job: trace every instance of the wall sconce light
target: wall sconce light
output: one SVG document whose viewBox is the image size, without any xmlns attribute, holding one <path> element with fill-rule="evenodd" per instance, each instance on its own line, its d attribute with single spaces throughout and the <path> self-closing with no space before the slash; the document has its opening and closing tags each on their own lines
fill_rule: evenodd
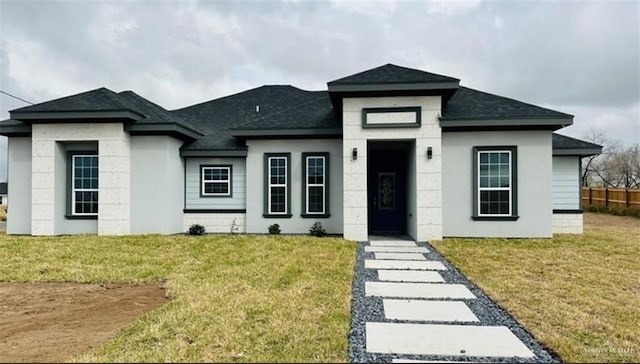
<svg viewBox="0 0 640 364">
<path fill-rule="evenodd" d="M 353 161 L 357 160 L 358 155 L 358 151 L 357 148 L 354 147 L 352 150 L 352 159 Z"/>
<path fill-rule="evenodd" d="M 427 159 L 432 159 L 433 155 L 432 147 L 428 147 L 427 150 Z"/>
</svg>

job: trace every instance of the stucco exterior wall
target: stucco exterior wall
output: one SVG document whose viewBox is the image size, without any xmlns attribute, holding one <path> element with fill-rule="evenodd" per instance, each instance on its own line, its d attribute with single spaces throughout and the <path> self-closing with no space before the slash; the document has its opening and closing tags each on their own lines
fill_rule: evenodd
<svg viewBox="0 0 640 364">
<path fill-rule="evenodd" d="M 183 213 L 183 231 L 188 231 L 189 227 L 194 224 L 199 224 L 204 226 L 207 233 L 231 233 L 232 226 L 237 227 L 236 233 L 246 233 L 246 213 Z"/>
<path fill-rule="evenodd" d="M 282 233 L 306 234 L 313 223 L 319 220 L 328 233 L 337 234 L 342 233 L 343 225 L 343 168 L 342 141 L 338 139 L 310 139 L 308 140 L 247 140 L 248 154 L 246 161 L 247 170 L 246 211 L 246 231 L 250 233 L 267 233 L 269 226 L 276 223 L 280 225 Z M 330 218 L 301 218 L 302 208 L 302 152 L 328 152 L 330 160 L 329 193 L 329 208 Z M 291 171 L 291 218 L 267 218 L 263 217 L 264 210 L 263 206 L 266 181 L 264 179 L 264 153 L 291 153 L 291 163 L 289 167 Z"/>
<path fill-rule="evenodd" d="M 184 202 L 184 165 L 178 149 L 183 145 L 182 141 L 169 136 L 131 136 L 131 225 L 131 233 L 136 234 L 156 233 L 165 234 L 184 232 L 182 211 Z"/>
<path fill-rule="evenodd" d="M 579 213 L 570 214 L 554 213 L 553 216 L 553 234 L 583 234 L 583 214 Z"/>
<path fill-rule="evenodd" d="M 442 179 L 443 213 L 443 236 L 470 237 L 552 237 L 552 148 L 550 131 L 506 131 L 504 132 L 452 132 L 443 134 L 443 175 Z M 471 217 L 473 213 L 473 158 L 472 147 L 477 146 L 510 146 L 517 145 L 517 200 L 519 217 L 517 221 L 473 221 Z"/>
<path fill-rule="evenodd" d="M 186 158 L 185 194 L 185 209 L 191 209 L 242 210 L 246 209 L 246 162 L 245 158 Z M 200 165 L 232 165 L 232 197 L 201 197 L 201 182 Z"/>
<path fill-rule="evenodd" d="M 8 142 L 8 193 L 12 198 L 8 205 L 7 218 L 7 234 L 31 234 L 31 187 L 32 183 L 31 168 L 31 137 L 9 137 Z"/>
<path fill-rule="evenodd" d="M 581 209 L 581 190 L 580 181 L 581 169 L 580 157 L 576 156 L 553 156 L 553 175 L 552 194 L 553 210 L 577 210 Z"/>
<path fill-rule="evenodd" d="M 103 123 L 99 124 L 83 123 L 36 124 L 32 125 L 31 150 L 31 172 L 33 181 L 31 190 L 31 235 L 56 235 L 56 189 L 63 189 L 67 186 L 56 186 L 56 142 L 97 141 L 98 145 L 99 169 L 98 173 L 99 185 L 98 235 L 121 235 L 130 233 L 130 140 L 121 123 Z"/>
<path fill-rule="evenodd" d="M 441 98 L 437 96 L 414 96 L 408 97 L 348 98 L 343 99 L 343 156 L 344 170 L 343 183 L 345 196 L 344 209 L 344 235 L 346 239 L 362 241 L 368 239 L 367 188 L 367 140 L 400 140 L 415 141 L 415 148 L 410 159 L 414 159 L 414 164 L 410 164 L 410 168 L 415 168 L 415 199 L 409 203 L 409 212 L 414 211 L 411 217 L 407 216 L 409 234 L 416 240 L 423 241 L 442 238 L 442 203 L 441 199 L 442 187 L 441 161 L 442 155 L 441 131 L 439 120 Z M 362 108 L 376 108 L 399 107 L 421 107 L 421 124 L 419 128 L 362 128 Z M 358 148 L 358 158 L 354 162 L 350 156 L 353 148 Z M 427 147 L 432 147 L 433 159 L 426 159 Z M 414 192 L 408 191 L 409 199 Z"/>
</svg>

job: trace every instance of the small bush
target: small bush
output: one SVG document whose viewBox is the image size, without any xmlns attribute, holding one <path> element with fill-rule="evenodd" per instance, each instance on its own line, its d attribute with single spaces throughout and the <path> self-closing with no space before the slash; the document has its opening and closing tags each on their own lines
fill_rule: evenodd
<svg viewBox="0 0 640 364">
<path fill-rule="evenodd" d="M 322 222 L 315 222 L 311 227 L 309 231 L 310 235 L 318 237 L 322 237 L 327 235 L 326 231 L 323 227 L 321 223 Z"/>
<path fill-rule="evenodd" d="M 273 224 L 269 226 L 268 229 L 269 234 L 274 234 L 276 235 L 281 233 L 280 227 L 279 224 Z"/>
<path fill-rule="evenodd" d="M 194 224 L 192 225 L 191 225 L 188 231 L 188 234 L 191 235 L 199 236 L 205 234 L 205 227 L 199 224 Z"/>
</svg>

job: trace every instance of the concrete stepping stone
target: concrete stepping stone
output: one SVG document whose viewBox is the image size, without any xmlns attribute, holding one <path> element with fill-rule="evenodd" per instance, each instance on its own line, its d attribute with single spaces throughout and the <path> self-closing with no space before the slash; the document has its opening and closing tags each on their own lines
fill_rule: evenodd
<svg viewBox="0 0 640 364">
<path fill-rule="evenodd" d="M 392 363 L 461 363 L 461 361 L 440 361 L 436 360 L 430 361 L 411 359 L 408 359 L 396 358 L 392 360 Z"/>
<path fill-rule="evenodd" d="M 415 242 L 409 241 L 386 241 L 380 240 L 382 241 L 371 241 L 369 242 L 370 246 L 383 246 L 402 247 L 415 247 L 417 246 Z"/>
<path fill-rule="evenodd" d="M 414 246 L 402 247 L 378 246 L 365 246 L 365 252 L 376 252 L 399 253 L 428 253 L 429 251 L 427 248 Z"/>
<path fill-rule="evenodd" d="M 476 298 L 468 288 L 461 284 L 427 283 L 386 282 L 365 282 L 365 296 L 395 297 L 412 298 L 440 298 L 463 299 L 472 299 Z"/>
<path fill-rule="evenodd" d="M 506 326 L 479 326 L 395 323 L 366 322 L 366 351 L 373 353 L 385 353 L 427 355 L 463 356 L 512 357 L 531 358 L 535 356 Z"/>
<path fill-rule="evenodd" d="M 428 260 L 423 254 L 419 253 L 379 253 L 374 253 L 375 259 L 398 260 Z"/>
<path fill-rule="evenodd" d="M 432 321 L 455 322 L 479 322 L 479 320 L 464 302 L 458 301 L 436 301 L 384 299 L 383 304 L 385 317 L 389 319 L 419 321 Z"/>
<path fill-rule="evenodd" d="M 378 279 L 382 281 L 414 282 L 444 282 L 443 278 L 438 272 L 432 271 L 399 270 L 378 270 Z"/>
<path fill-rule="evenodd" d="M 370 269 L 401 269 L 424 270 L 444 270 L 448 269 L 440 262 L 434 261 L 417 261 L 395 260 L 381 260 L 365 259 L 365 268 Z"/>
</svg>

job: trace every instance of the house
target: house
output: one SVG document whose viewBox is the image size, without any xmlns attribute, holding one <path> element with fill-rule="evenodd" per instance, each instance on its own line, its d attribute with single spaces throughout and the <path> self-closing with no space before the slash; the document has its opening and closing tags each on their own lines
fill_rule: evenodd
<svg viewBox="0 0 640 364">
<path fill-rule="evenodd" d="M 12 199 L 7 228 L 9 234 L 52 235 L 90 233 L 106 235 L 183 232 L 193 223 L 203 224 L 209 232 L 229 232 L 234 225 L 239 232 L 266 233 L 269 225 L 278 223 L 284 233 L 307 233 L 313 222 L 320 221 L 328 233 L 343 234 L 346 239 L 366 240 L 370 234 L 406 234 L 421 242 L 446 236 L 473 237 L 550 237 L 555 232 L 581 233 L 580 157 L 601 153 L 601 146 L 552 133 L 573 123 L 571 115 L 461 86 L 456 78 L 388 64 L 329 82 L 326 91 L 305 91 L 289 85 L 264 86 L 195 105 L 169 111 L 130 91 L 116 92 L 102 88 L 10 111 L 10 119 L 0 122 L 0 134 L 8 136 L 8 177 Z"/>
<path fill-rule="evenodd" d="M 2 182 L 1 184 L 0 182 L 0 205 L 4 206 L 6 207 L 8 203 L 8 185 L 6 182 Z"/>
</svg>

